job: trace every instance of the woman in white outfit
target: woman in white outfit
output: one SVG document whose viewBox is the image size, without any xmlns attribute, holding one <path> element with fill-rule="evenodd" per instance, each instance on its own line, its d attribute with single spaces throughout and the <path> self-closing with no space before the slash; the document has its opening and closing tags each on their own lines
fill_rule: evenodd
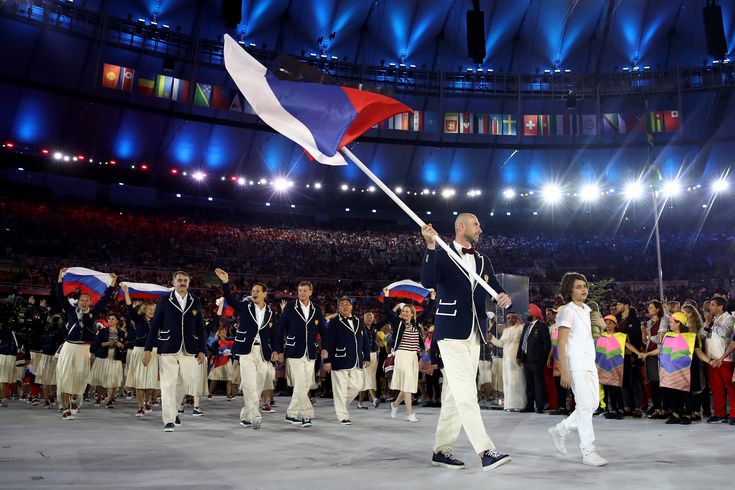
<svg viewBox="0 0 735 490">
<path fill-rule="evenodd" d="M 504 409 L 508 411 L 513 410 L 520 410 L 526 407 L 525 379 L 522 367 L 517 364 L 516 355 L 521 341 L 523 326 L 518 315 L 514 313 L 507 313 L 506 318 L 507 325 L 503 331 L 500 339 L 491 336 L 491 343 L 495 346 L 503 349 L 503 375 Z"/>
</svg>

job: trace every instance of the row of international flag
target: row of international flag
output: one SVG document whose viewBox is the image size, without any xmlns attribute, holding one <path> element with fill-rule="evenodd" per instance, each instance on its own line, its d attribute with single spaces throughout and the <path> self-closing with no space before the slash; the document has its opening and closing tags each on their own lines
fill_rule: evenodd
<svg viewBox="0 0 735 490">
<path fill-rule="evenodd" d="M 640 113 L 573 114 L 555 115 L 524 115 L 458 112 L 439 113 L 422 111 L 414 111 L 393 116 L 378 124 L 373 128 L 421 132 L 441 132 L 449 134 L 475 134 L 505 136 L 574 136 L 585 135 L 678 132 L 681 128 L 679 111 L 655 111 Z M 171 100 L 185 104 L 189 103 L 191 96 L 195 105 L 212 108 L 254 113 L 237 91 L 229 91 L 218 85 L 189 81 L 162 74 L 155 75 L 152 79 L 139 77 L 134 85 L 135 69 L 104 63 L 101 84 L 105 88 L 133 92 L 134 86 L 137 93 Z"/>
</svg>

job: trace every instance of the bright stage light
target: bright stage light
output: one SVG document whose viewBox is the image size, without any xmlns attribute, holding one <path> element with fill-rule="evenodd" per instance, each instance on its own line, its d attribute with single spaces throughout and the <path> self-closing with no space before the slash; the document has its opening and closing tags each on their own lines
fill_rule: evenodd
<svg viewBox="0 0 735 490">
<path fill-rule="evenodd" d="M 664 183 L 662 187 L 662 193 L 665 198 L 671 198 L 679 196 L 683 190 L 682 185 L 676 180 L 672 180 L 674 181 L 669 181 Z"/>
<path fill-rule="evenodd" d="M 445 198 L 449 198 L 455 195 L 456 191 L 453 189 L 448 188 L 443 190 L 442 189 L 441 196 Z"/>
<path fill-rule="evenodd" d="M 246 182 L 246 181 L 243 177 L 239 177 L 237 180 L 237 182 L 240 186 L 244 186 Z"/>
<path fill-rule="evenodd" d="M 314 184 L 314 188 L 317 189 L 321 189 L 322 186 L 321 183 L 318 182 Z"/>
<path fill-rule="evenodd" d="M 349 186 L 345 184 L 342 184 L 341 187 L 340 187 L 342 191 L 347 191 L 349 188 Z"/>
<path fill-rule="evenodd" d="M 369 186 L 367 190 L 372 193 L 373 191 L 374 193 L 376 189 L 373 185 Z"/>
<path fill-rule="evenodd" d="M 624 194 L 627 200 L 632 201 L 637 200 L 643 197 L 645 190 L 643 184 L 639 181 L 634 181 L 626 184 L 624 190 Z"/>
<path fill-rule="evenodd" d="M 274 189 L 278 192 L 285 192 L 289 187 L 289 183 L 286 179 L 279 177 L 274 180 L 273 185 Z"/>
<path fill-rule="evenodd" d="M 726 191 L 729 187 L 729 183 L 727 180 L 723 179 L 719 179 L 712 184 L 712 191 L 716 193 L 718 193 Z"/>
<path fill-rule="evenodd" d="M 551 183 L 544 186 L 541 191 L 542 198 L 546 203 L 551 204 L 555 204 L 560 202 L 562 198 L 562 189 L 556 184 Z"/>
<path fill-rule="evenodd" d="M 514 198 L 516 196 L 516 192 L 515 190 L 511 188 L 508 188 L 504 190 L 503 193 L 504 198 L 509 200 Z"/>
<path fill-rule="evenodd" d="M 591 183 L 583 186 L 580 192 L 580 197 L 582 201 L 587 202 L 594 202 L 598 200 L 600 196 L 600 191 L 599 187 L 595 184 Z"/>
<path fill-rule="evenodd" d="M 395 193 L 397 194 L 401 194 L 403 191 L 402 186 L 401 188 L 400 186 L 395 188 Z"/>
<path fill-rule="evenodd" d="M 55 152 L 53 156 L 54 159 L 57 160 L 61 160 L 63 156 L 60 152 Z"/>
<path fill-rule="evenodd" d="M 194 180 L 198 182 L 202 182 L 206 177 L 206 175 L 204 172 L 200 171 L 196 171 L 192 176 Z"/>
</svg>

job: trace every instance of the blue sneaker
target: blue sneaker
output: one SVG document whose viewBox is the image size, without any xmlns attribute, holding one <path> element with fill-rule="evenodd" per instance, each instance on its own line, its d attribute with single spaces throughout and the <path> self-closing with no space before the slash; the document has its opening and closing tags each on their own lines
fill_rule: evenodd
<svg viewBox="0 0 735 490">
<path fill-rule="evenodd" d="M 487 450 L 481 457 L 483 467 L 483 471 L 487 471 L 494 468 L 504 465 L 511 462 L 512 458 L 506 454 L 502 454 L 494 450 Z"/>
<path fill-rule="evenodd" d="M 455 458 L 449 450 L 443 450 L 437 453 L 433 453 L 432 460 L 432 466 L 438 466 L 451 469 L 460 470 L 466 468 L 463 462 Z"/>
</svg>

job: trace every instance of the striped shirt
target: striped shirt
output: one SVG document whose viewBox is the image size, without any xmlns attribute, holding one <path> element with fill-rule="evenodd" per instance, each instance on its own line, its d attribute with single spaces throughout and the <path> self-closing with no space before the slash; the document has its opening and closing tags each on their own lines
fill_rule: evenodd
<svg viewBox="0 0 735 490">
<path fill-rule="evenodd" d="M 397 348 L 397 350 L 402 350 L 416 352 L 420 352 L 420 338 L 418 329 L 416 327 L 407 325 L 404 324 L 404 329 L 400 344 Z"/>
</svg>

